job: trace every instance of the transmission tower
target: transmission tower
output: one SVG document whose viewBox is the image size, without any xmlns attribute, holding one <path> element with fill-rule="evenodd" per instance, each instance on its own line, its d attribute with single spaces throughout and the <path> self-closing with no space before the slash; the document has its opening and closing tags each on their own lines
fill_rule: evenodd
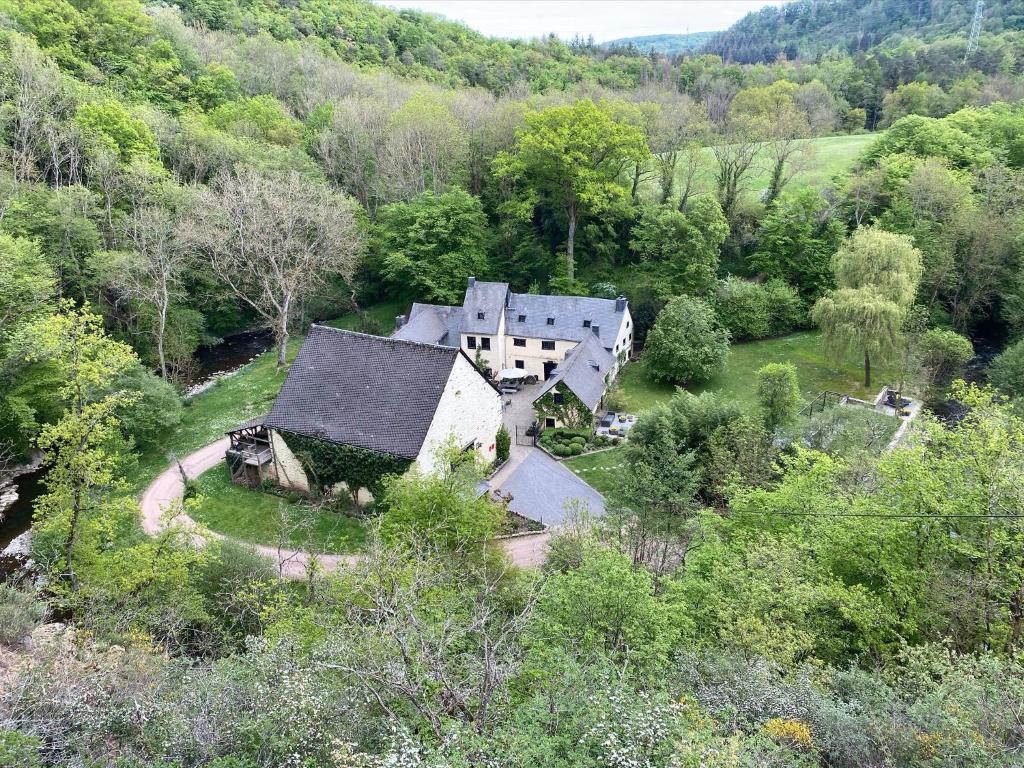
<svg viewBox="0 0 1024 768">
<path fill-rule="evenodd" d="M 970 55 L 977 49 L 982 22 L 982 18 L 984 6 L 984 0 L 977 0 L 972 24 L 964 58 L 965 63 Z"/>
</svg>

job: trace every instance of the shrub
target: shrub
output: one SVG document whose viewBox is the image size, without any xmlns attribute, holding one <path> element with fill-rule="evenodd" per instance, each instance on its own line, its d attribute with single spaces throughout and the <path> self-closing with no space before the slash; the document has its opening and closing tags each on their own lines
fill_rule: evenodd
<svg viewBox="0 0 1024 768">
<path fill-rule="evenodd" d="M 586 439 L 582 437 L 574 437 L 570 442 L 577 445 L 581 446 L 581 447 L 586 445 Z"/>
<path fill-rule="evenodd" d="M 617 446 L 621 444 L 622 440 L 620 437 L 612 437 L 611 439 L 611 443 L 613 446 Z"/>
<path fill-rule="evenodd" d="M 793 421 L 797 414 L 801 401 L 796 367 L 790 363 L 773 363 L 764 366 L 756 372 L 758 400 L 765 412 L 765 426 L 772 432 L 779 426 Z"/>
<path fill-rule="evenodd" d="M 204 597 L 209 613 L 219 617 L 225 629 L 231 632 L 240 639 L 259 632 L 259 612 L 246 596 L 252 594 L 252 586 L 259 583 L 273 583 L 276 575 L 272 562 L 258 553 L 253 546 L 229 539 L 223 539 L 214 544 L 213 556 L 203 561 L 196 579 L 196 588 Z"/>
<path fill-rule="evenodd" d="M 644 362 L 651 376 L 657 380 L 678 383 L 709 379 L 721 370 L 728 354 L 730 334 L 720 323 L 712 307 L 705 300 L 679 295 L 670 301 L 662 311 L 648 335 L 644 355 Z"/>
<path fill-rule="evenodd" d="M 563 457 L 569 455 L 569 448 L 566 446 L 561 444 L 557 444 L 553 447 L 552 451 L 556 456 Z"/>
<path fill-rule="evenodd" d="M 570 455 L 581 455 L 585 447 L 581 444 L 574 443 L 568 447 L 568 451 Z"/>
<path fill-rule="evenodd" d="M 929 402 L 934 402 L 943 398 L 954 378 L 962 372 L 964 365 L 974 356 L 974 350 L 970 340 L 952 331 L 941 329 L 930 329 L 919 336 L 918 349 L 925 378 L 926 391 L 925 396 Z"/>
<path fill-rule="evenodd" d="M 511 440 L 510 435 L 506 427 L 502 425 L 497 432 L 495 442 L 495 460 L 498 465 L 508 460 L 510 454 Z"/>
<path fill-rule="evenodd" d="M 36 600 L 33 592 L 21 589 L 9 583 L 0 583 L 0 644 L 13 646 L 21 644 L 24 640 L 42 621 L 45 615 L 45 604 Z"/>
<path fill-rule="evenodd" d="M 1020 397 L 1024 392 L 1024 339 L 1009 347 L 995 359 L 987 371 L 990 382 L 996 387 L 1006 394 L 1015 397 Z"/>
<path fill-rule="evenodd" d="M 803 323 L 805 312 L 798 291 L 780 280 L 774 279 L 762 284 L 754 283 L 733 276 L 720 282 L 713 302 L 720 321 L 729 331 L 733 341 L 746 341 L 784 335 Z"/>
</svg>

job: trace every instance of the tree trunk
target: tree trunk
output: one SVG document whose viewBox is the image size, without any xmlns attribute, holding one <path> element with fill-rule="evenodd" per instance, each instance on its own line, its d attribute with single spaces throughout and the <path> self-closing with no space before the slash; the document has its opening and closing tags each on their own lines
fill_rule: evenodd
<svg viewBox="0 0 1024 768">
<path fill-rule="evenodd" d="M 286 364 L 286 351 L 289 338 L 288 321 L 287 313 L 285 311 L 279 320 L 279 324 L 276 333 L 277 361 L 276 365 L 277 370 L 281 370 Z"/>
<path fill-rule="evenodd" d="M 866 389 L 870 389 L 871 385 L 871 370 L 869 353 L 865 349 L 864 356 L 864 385 Z"/>
<path fill-rule="evenodd" d="M 642 167 L 641 163 L 637 162 L 635 166 L 632 183 L 631 194 L 631 198 L 634 202 L 637 201 L 637 197 Z"/>
<path fill-rule="evenodd" d="M 577 214 L 575 204 L 569 206 L 569 216 L 567 246 L 567 276 L 569 280 L 573 280 L 575 271 L 574 258 L 574 243 L 577 220 Z"/>
<path fill-rule="evenodd" d="M 166 326 L 166 321 L 168 309 L 168 298 L 165 290 L 162 297 L 162 302 L 160 308 L 158 326 L 157 347 L 161 376 L 165 381 L 168 377 L 164 344 L 165 340 Z"/>
<path fill-rule="evenodd" d="M 675 171 L 677 163 L 677 152 L 672 152 L 665 158 L 661 160 L 660 167 L 661 197 L 660 201 L 663 205 L 667 203 L 672 196 L 674 190 L 675 176 Z"/>
<path fill-rule="evenodd" d="M 765 202 L 765 206 L 770 206 L 780 194 L 781 190 L 783 173 L 785 163 L 783 159 L 775 162 L 772 172 L 771 180 Z"/>
</svg>

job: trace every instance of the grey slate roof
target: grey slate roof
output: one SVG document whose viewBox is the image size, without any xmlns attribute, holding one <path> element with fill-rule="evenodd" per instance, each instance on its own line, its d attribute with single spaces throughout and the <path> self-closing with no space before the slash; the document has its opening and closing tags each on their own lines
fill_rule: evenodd
<svg viewBox="0 0 1024 768">
<path fill-rule="evenodd" d="M 477 281 L 472 278 L 464 296 L 462 333 L 497 334 L 502 313 L 505 309 L 509 288 L 508 283 Z M 478 317 L 479 312 L 484 314 L 483 318 Z"/>
<path fill-rule="evenodd" d="M 392 338 L 456 347 L 460 346 L 460 331 L 463 313 L 462 307 L 413 303 L 408 322 L 392 334 Z"/>
<path fill-rule="evenodd" d="M 513 495 L 509 507 L 513 512 L 551 527 L 565 523 L 568 517 L 567 506 L 583 504 L 592 515 L 603 515 L 605 511 L 604 499 L 598 492 L 562 464 L 555 461 L 539 450 L 530 450 L 529 454 L 501 485 L 499 493 Z"/>
<path fill-rule="evenodd" d="M 558 340 L 581 341 L 592 334 L 592 329 L 583 326 L 584 319 L 599 328 L 601 342 L 606 349 L 613 349 L 626 313 L 616 311 L 616 301 L 612 299 L 566 296 L 554 296 L 512 293 L 506 313 L 506 335 Z M 548 325 L 546 320 L 550 317 L 554 318 L 554 325 Z M 524 323 L 517 320 L 520 315 L 525 315 Z"/>
<path fill-rule="evenodd" d="M 265 422 L 271 428 L 413 459 L 418 455 L 459 351 L 453 348 L 358 333 L 313 325 L 291 367 L 287 378 Z"/>
<path fill-rule="evenodd" d="M 582 342 L 571 350 L 545 383 L 535 400 L 544 395 L 559 383 L 565 384 L 591 411 L 596 411 L 605 390 L 605 377 L 610 374 L 614 365 L 614 357 L 602 345 L 599 339 L 591 333 Z"/>
<path fill-rule="evenodd" d="M 225 434 L 231 434 L 255 427 L 264 425 L 267 416 L 264 414 L 248 420 L 225 432 Z"/>
</svg>

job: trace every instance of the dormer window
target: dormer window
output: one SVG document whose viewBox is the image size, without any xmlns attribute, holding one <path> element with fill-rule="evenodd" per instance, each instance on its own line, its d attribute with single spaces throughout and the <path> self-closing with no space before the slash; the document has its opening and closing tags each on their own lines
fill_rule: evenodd
<svg viewBox="0 0 1024 768">
<path fill-rule="evenodd" d="M 521 314 L 519 315 L 518 316 L 517 321 L 521 323 L 526 321 L 526 316 L 525 314 Z"/>
<path fill-rule="evenodd" d="M 587 319 L 583 320 L 583 327 L 586 328 L 590 328 L 591 326 L 591 320 Z"/>
<path fill-rule="evenodd" d="M 477 319 L 480 320 L 484 320 L 485 318 L 485 312 L 483 311 L 478 311 L 477 314 Z"/>
<path fill-rule="evenodd" d="M 553 317 L 548 317 L 545 323 L 549 326 L 553 326 L 555 323 L 555 318 Z"/>
</svg>

